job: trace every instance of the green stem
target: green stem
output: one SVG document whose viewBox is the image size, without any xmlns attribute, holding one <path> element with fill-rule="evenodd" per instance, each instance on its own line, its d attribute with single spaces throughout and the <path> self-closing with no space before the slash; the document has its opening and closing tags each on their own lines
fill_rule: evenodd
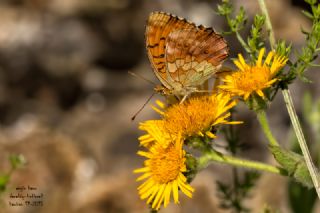
<svg viewBox="0 0 320 213">
<path fill-rule="evenodd" d="M 266 164 L 259 162 L 248 160 L 237 158 L 232 156 L 224 155 L 215 151 L 211 150 L 212 151 L 205 152 L 202 156 L 198 158 L 198 165 L 200 169 L 207 167 L 210 162 L 218 162 L 227 164 L 246 168 L 253 169 L 270 172 L 272 173 L 279 174 L 283 175 L 282 170 L 279 168 Z"/>
<path fill-rule="evenodd" d="M 275 45 L 275 38 L 274 33 L 271 22 L 267 8 L 264 0 L 258 0 L 260 8 L 263 14 L 265 15 L 266 19 L 266 25 L 269 36 L 269 38 L 270 44 L 272 49 L 274 49 Z"/>
<path fill-rule="evenodd" d="M 311 177 L 315 188 L 319 198 L 320 200 L 320 187 L 319 178 L 311 157 L 305 140 L 304 135 L 295 110 L 289 90 L 285 89 L 282 92 L 286 106 L 288 112 L 294 129 L 296 135 L 305 160 Z M 258 0 L 261 9 L 264 14 L 265 14 L 266 18 L 266 26 L 268 31 L 270 32 L 269 37 L 271 47 L 274 48 L 275 44 L 275 39 L 269 15 L 264 0 Z"/>
<path fill-rule="evenodd" d="M 249 47 L 243 39 L 238 31 L 235 31 L 236 36 L 238 40 L 242 46 L 246 51 L 246 52 L 250 53 L 251 52 Z"/>
<path fill-rule="evenodd" d="M 260 124 L 266 136 L 269 141 L 270 145 L 277 146 L 279 146 L 278 142 L 277 142 L 272 133 L 270 129 L 270 128 L 265 111 L 263 110 L 259 110 L 257 113 L 257 117 Z"/>
</svg>

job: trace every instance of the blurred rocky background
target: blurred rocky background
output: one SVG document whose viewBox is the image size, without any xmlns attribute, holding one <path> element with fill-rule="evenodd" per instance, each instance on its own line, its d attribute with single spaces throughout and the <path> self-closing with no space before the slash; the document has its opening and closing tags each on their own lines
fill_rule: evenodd
<svg viewBox="0 0 320 213">
<path fill-rule="evenodd" d="M 142 134 L 137 127 L 140 121 L 158 117 L 148 106 L 140 113 L 134 122 L 130 119 L 153 92 L 153 85 L 127 74 L 130 70 L 159 84 L 153 73 L 146 55 L 144 40 L 144 32 L 146 19 L 151 11 L 164 11 L 176 14 L 197 23 L 212 26 L 219 32 L 227 28 L 225 21 L 214 13 L 218 1 L 212 0 L 71 0 L 0 0 L 0 174 L 10 169 L 8 158 L 10 154 L 22 154 L 27 161 L 25 167 L 14 172 L 6 193 L 1 198 L 0 212 L 6 213 L 39 212 L 52 213 L 56 212 L 65 213 L 79 212 L 100 213 L 149 212 L 144 201 L 140 201 L 136 190 L 137 184 L 132 170 L 141 166 L 143 159 L 135 155 L 139 148 L 137 137 Z M 231 181 L 231 167 L 223 165 L 213 165 L 198 175 L 192 184 L 196 191 L 192 200 L 181 196 L 181 205 L 172 205 L 161 211 L 165 213 L 192 212 L 229 212 L 219 208 L 219 202 L 216 196 L 215 180 Z M 303 45 L 304 38 L 299 27 L 310 28 L 311 24 L 300 12 L 304 6 L 303 0 L 267 0 L 277 38 L 285 39 L 296 47 Z M 258 182 L 247 205 L 258 213 L 266 204 L 285 213 L 290 211 L 286 194 L 286 178 L 264 173 Z M 266 141 L 253 114 L 244 107 L 240 108 L 240 118 L 246 122 L 237 127 L 242 134 L 241 139 L 246 148 L 241 152 L 241 156 L 252 159 L 267 162 L 274 162 L 267 151 Z M 269 111 L 271 125 L 275 135 L 285 147 L 290 135 L 290 123 L 281 95 L 279 94 Z M 43 196 L 44 205 L 40 207 L 9 207 L 10 195 L 17 186 L 34 186 Z M 301 113 L 301 100 L 305 91 L 311 91 L 315 98 L 320 94 L 319 70 L 309 70 L 308 77 L 314 82 L 310 84 L 296 83 L 291 87 L 297 109 Z M 253 14 L 259 13 L 257 1 L 233 1 L 236 7 L 245 6 L 251 24 Z M 239 43 L 231 36 L 226 36 L 233 58 L 241 50 Z"/>
</svg>

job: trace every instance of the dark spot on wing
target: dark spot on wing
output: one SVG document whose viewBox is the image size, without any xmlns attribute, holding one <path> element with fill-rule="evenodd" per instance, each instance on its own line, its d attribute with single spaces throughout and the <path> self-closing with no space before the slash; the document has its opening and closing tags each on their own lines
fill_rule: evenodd
<svg viewBox="0 0 320 213">
<path fill-rule="evenodd" d="M 153 56 L 153 58 L 163 58 L 164 56 L 164 54 L 162 54 L 158 56 Z"/>
<path fill-rule="evenodd" d="M 153 45 L 147 45 L 147 48 L 154 48 L 160 45 L 158 44 L 160 43 L 157 43 Z"/>
</svg>

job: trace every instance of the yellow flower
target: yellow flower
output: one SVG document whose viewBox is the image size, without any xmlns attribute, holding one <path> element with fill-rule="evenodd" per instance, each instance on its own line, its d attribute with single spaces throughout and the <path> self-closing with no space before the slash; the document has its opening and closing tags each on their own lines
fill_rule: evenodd
<svg viewBox="0 0 320 213">
<path fill-rule="evenodd" d="M 269 52 L 263 64 L 262 61 L 265 52 L 265 48 L 262 48 L 259 53 L 259 55 L 255 65 L 252 66 L 247 64 L 241 54 L 238 55 L 238 60 L 235 60 L 234 63 L 239 69 L 238 71 L 226 76 L 223 80 L 225 84 L 220 86 L 219 87 L 225 91 L 230 93 L 236 96 L 240 96 L 247 100 L 251 94 L 255 93 L 264 98 L 265 96 L 262 90 L 269 87 L 278 80 L 275 76 L 278 72 L 286 63 L 288 59 L 287 57 L 278 55 L 274 52 Z"/>
<path fill-rule="evenodd" d="M 149 121 L 141 122 L 138 129 L 143 130 L 147 132 L 146 134 L 139 137 L 140 145 L 145 146 L 143 147 L 149 148 L 155 143 L 157 143 L 165 148 L 174 140 L 174 136 L 169 134 L 166 130 L 165 123 L 163 120 L 147 120 Z"/>
<path fill-rule="evenodd" d="M 186 172 L 185 157 L 185 152 L 182 148 L 183 142 L 182 138 L 179 136 L 171 143 L 165 148 L 157 143 L 150 147 L 149 151 L 145 152 L 143 151 L 139 151 L 138 154 L 147 158 L 144 164 L 145 167 L 138 169 L 133 172 L 138 173 L 144 173 L 136 180 L 139 181 L 146 179 L 148 179 L 138 187 L 139 194 L 142 199 L 147 199 L 147 204 L 151 204 L 151 208 L 158 210 L 162 203 L 165 208 L 169 204 L 171 197 L 171 193 L 173 196 L 174 203 L 179 203 L 178 194 L 179 189 L 190 198 L 192 197 L 192 193 L 194 190 L 187 182 L 186 178 L 183 174 L 183 172 Z"/>
<path fill-rule="evenodd" d="M 230 122 L 226 119 L 232 115 L 227 111 L 237 104 L 236 102 L 231 100 L 229 95 L 221 94 L 215 94 L 213 95 L 209 95 L 191 98 L 180 104 L 175 104 L 163 110 L 158 109 L 154 107 L 155 110 L 160 113 L 163 117 L 165 128 L 167 132 L 171 135 L 177 135 L 181 133 L 183 138 L 197 135 L 204 136 L 204 134 L 212 138 L 215 138 L 215 136 L 211 131 L 213 126 L 220 124 L 237 124 L 241 122 Z"/>
</svg>

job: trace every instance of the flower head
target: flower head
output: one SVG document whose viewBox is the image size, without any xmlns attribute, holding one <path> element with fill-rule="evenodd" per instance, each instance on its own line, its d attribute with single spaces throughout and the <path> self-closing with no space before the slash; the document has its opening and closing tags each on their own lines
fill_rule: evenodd
<svg viewBox="0 0 320 213">
<path fill-rule="evenodd" d="M 158 210 L 162 204 L 166 207 L 169 203 L 171 198 L 171 194 L 173 195 L 173 199 L 175 203 L 179 203 L 178 194 L 179 189 L 190 198 L 192 197 L 192 193 L 194 190 L 187 182 L 187 178 L 183 174 L 183 172 L 186 172 L 185 157 L 185 151 L 182 149 L 183 141 L 179 135 L 174 142 L 173 141 L 165 148 L 157 143 L 150 147 L 150 148 L 147 152 L 143 151 L 139 151 L 138 154 L 147 158 L 144 164 L 145 167 L 138 169 L 133 172 L 138 173 L 144 173 L 136 180 L 139 181 L 147 179 L 144 183 L 139 186 L 138 189 L 141 199 L 146 199 L 148 197 L 147 204 L 151 204 L 151 207 Z"/>
<path fill-rule="evenodd" d="M 236 105 L 236 102 L 231 100 L 229 95 L 219 94 L 220 95 L 214 94 L 216 95 L 209 95 L 191 98 L 181 104 L 175 104 L 167 108 L 163 111 L 157 110 L 162 115 L 166 131 L 172 135 L 177 135 L 181 133 L 183 138 L 191 136 L 199 135 L 203 136 L 205 134 L 213 139 L 215 136 L 211 131 L 213 126 L 220 124 L 235 124 L 240 122 L 230 122 L 226 120 L 231 114 L 227 111 L 231 108 Z"/>
<path fill-rule="evenodd" d="M 147 120 L 149 121 L 141 122 L 138 129 L 143 130 L 147 132 L 146 134 L 139 137 L 140 145 L 145 146 L 143 147 L 149 148 L 156 143 L 157 143 L 165 148 L 174 140 L 174 135 L 170 135 L 166 129 L 165 122 L 162 120 Z"/>
<path fill-rule="evenodd" d="M 241 54 L 238 55 L 238 60 L 234 61 L 235 65 L 239 68 L 239 70 L 227 76 L 223 80 L 225 84 L 220 86 L 219 87 L 225 91 L 234 95 L 243 97 L 245 101 L 249 96 L 255 93 L 264 99 L 265 96 L 262 90 L 269 87 L 278 80 L 275 76 L 279 71 L 286 63 L 288 59 L 287 57 L 278 55 L 274 52 L 269 52 L 263 64 L 262 61 L 265 52 L 265 48 L 262 48 L 259 53 L 259 55 L 255 65 L 248 65 Z"/>
</svg>

